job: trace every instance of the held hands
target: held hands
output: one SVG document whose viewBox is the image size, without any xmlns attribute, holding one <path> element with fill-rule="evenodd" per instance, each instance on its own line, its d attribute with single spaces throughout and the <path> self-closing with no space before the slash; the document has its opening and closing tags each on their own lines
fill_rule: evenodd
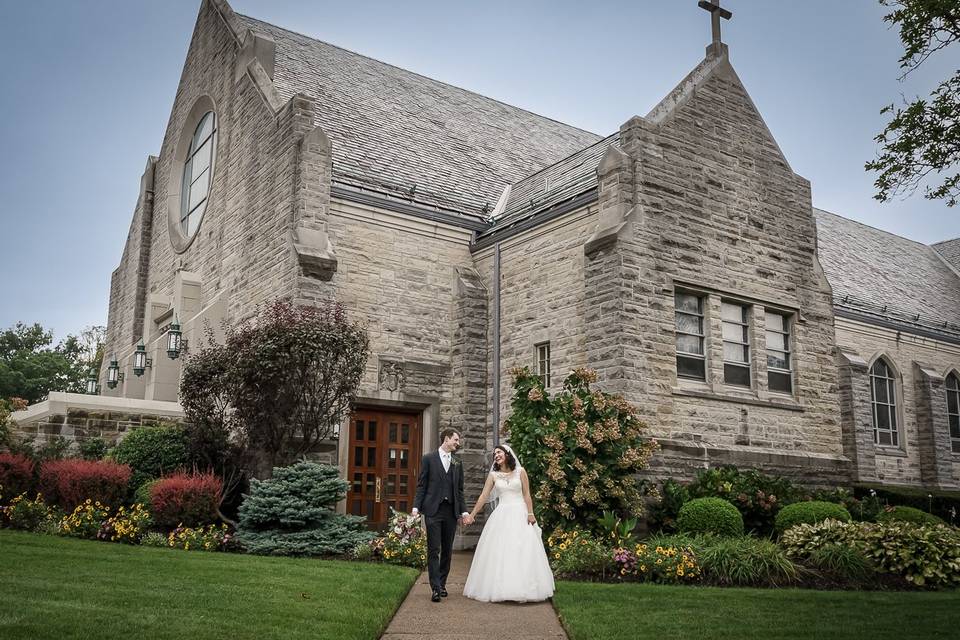
<svg viewBox="0 0 960 640">
<path fill-rule="evenodd" d="M 474 523 L 475 519 L 471 514 L 467 514 L 462 516 L 462 523 L 467 526 L 468 526 Z"/>
</svg>

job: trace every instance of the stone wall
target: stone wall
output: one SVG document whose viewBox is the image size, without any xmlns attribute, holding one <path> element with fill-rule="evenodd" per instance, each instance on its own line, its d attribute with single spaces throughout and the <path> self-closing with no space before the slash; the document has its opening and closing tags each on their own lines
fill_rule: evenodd
<svg viewBox="0 0 960 640">
<path fill-rule="evenodd" d="M 840 360 L 845 379 L 851 380 L 849 394 L 844 395 L 844 432 L 859 434 L 852 456 L 857 460 L 855 481 L 944 488 L 960 488 L 960 455 L 952 454 L 946 412 L 946 397 L 942 381 L 950 371 L 960 371 L 960 346 L 846 318 L 836 318 L 837 343 L 841 353 Z M 900 447 L 883 447 L 874 445 L 869 368 L 880 357 L 886 358 L 896 372 Z"/>
</svg>

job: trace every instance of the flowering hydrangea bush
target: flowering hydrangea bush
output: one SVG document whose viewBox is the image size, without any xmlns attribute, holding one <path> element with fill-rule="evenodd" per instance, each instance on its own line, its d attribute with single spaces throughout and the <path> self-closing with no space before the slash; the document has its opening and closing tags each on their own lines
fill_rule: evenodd
<svg viewBox="0 0 960 640">
<path fill-rule="evenodd" d="M 218 551 L 231 551 L 237 548 L 234 538 L 227 525 L 223 524 L 217 525 L 212 524 L 205 527 L 194 528 L 179 526 L 169 533 L 167 537 L 168 546 L 185 550 Z"/>
<path fill-rule="evenodd" d="M 638 410 L 621 397 L 591 390 L 590 384 L 597 381 L 596 373 L 587 369 L 576 369 L 563 381 L 563 389 L 554 399 L 545 391 L 542 379 L 525 368 L 517 368 L 511 372 L 514 377 L 513 413 L 505 424 L 512 446 L 522 461 L 530 479 L 531 489 L 535 496 L 539 522 L 548 530 L 558 527 L 599 530 L 598 517 L 604 510 L 612 510 L 626 519 L 643 515 L 643 487 L 635 475 L 646 467 L 657 446 L 656 442 L 645 435 L 646 426 L 638 417 Z"/>
</svg>

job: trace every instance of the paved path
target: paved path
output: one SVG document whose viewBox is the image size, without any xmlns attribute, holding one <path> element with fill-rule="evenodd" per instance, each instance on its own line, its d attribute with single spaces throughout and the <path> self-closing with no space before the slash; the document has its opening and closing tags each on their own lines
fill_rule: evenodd
<svg viewBox="0 0 960 640">
<path fill-rule="evenodd" d="M 439 603 L 430 602 L 431 591 L 426 571 L 422 573 L 387 628 L 380 640 L 470 640 L 515 638 L 525 640 L 567 640 L 566 635 L 550 602 L 517 604 L 511 603 L 482 603 L 463 597 L 462 590 L 472 559 L 472 553 L 454 553 L 446 587 L 450 595 Z"/>
</svg>

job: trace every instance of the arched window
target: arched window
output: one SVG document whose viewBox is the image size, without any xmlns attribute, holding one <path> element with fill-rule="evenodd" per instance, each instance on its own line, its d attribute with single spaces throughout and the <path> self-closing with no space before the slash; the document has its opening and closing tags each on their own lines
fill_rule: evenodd
<svg viewBox="0 0 960 640">
<path fill-rule="evenodd" d="M 960 453 L 960 381 L 956 373 L 951 372 L 946 379 L 947 409 L 952 448 L 952 453 Z"/>
<path fill-rule="evenodd" d="M 213 111 L 208 111 L 201 118 L 195 130 L 185 161 L 182 180 L 180 210 L 180 230 L 188 239 L 196 232 L 204 213 L 210 188 L 216 142 L 216 117 Z"/>
<path fill-rule="evenodd" d="M 897 418 L 896 389 L 894 373 L 892 369 L 883 358 L 877 360 L 871 368 L 870 374 L 875 444 L 886 446 L 899 446 Z"/>
</svg>

